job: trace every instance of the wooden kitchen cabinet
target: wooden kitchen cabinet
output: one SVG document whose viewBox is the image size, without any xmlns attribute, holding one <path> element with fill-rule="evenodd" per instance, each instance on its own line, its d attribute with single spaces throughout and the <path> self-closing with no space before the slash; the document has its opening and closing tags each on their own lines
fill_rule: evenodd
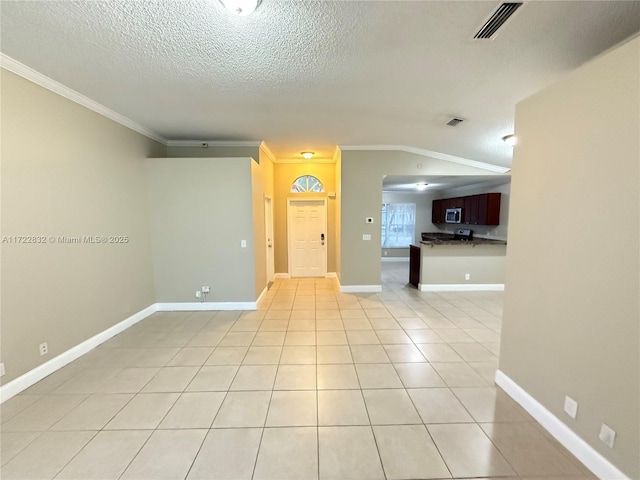
<svg viewBox="0 0 640 480">
<path fill-rule="evenodd" d="M 443 223 L 444 219 L 444 213 L 442 207 L 442 201 L 440 200 L 433 200 L 432 205 L 432 223 L 436 224 L 441 223 Z"/>
<path fill-rule="evenodd" d="M 463 223 L 469 225 L 478 225 L 478 214 L 479 196 L 476 195 L 464 197 L 463 214 Z"/>
<path fill-rule="evenodd" d="M 499 193 L 489 193 L 478 195 L 478 225 L 499 225 L 501 194 Z"/>
<path fill-rule="evenodd" d="M 462 224 L 469 225 L 485 225 L 492 226 L 499 225 L 501 197 L 501 193 L 487 193 L 483 194 L 435 200 L 432 203 L 432 222 L 435 224 L 442 223 L 446 223 L 445 217 L 446 209 L 453 208 L 462 208 Z"/>
<path fill-rule="evenodd" d="M 421 248 L 417 246 L 410 245 L 410 266 L 409 283 L 419 289 L 420 276 L 421 264 Z"/>
</svg>

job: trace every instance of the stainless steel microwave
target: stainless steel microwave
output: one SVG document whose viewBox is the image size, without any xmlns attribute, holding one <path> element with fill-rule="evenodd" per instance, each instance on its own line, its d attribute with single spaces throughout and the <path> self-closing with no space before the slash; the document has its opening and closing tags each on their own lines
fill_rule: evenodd
<svg viewBox="0 0 640 480">
<path fill-rule="evenodd" d="M 450 209 L 446 209 L 445 216 L 445 222 L 448 223 L 461 223 L 462 219 L 462 208 L 448 208 Z"/>
</svg>

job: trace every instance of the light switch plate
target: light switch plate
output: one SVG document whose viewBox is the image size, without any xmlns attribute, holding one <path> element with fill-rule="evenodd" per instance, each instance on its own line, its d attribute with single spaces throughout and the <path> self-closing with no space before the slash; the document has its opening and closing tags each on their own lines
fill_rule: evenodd
<svg viewBox="0 0 640 480">
<path fill-rule="evenodd" d="M 599 439 L 604 443 L 611 448 L 613 448 L 615 442 L 616 432 L 612 428 L 607 425 L 603 423 L 599 435 Z"/>
<path fill-rule="evenodd" d="M 568 396 L 566 396 L 565 399 L 564 406 L 564 410 L 571 418 L 575 419 L 577 415 L 578 404 L 575 400 Z"/>
<path fill-rule="evenodd" d="M 371 235 L 369 234 L 363 234 L 362 239 L 365 240 L 370 241 L 371 239 Z"/>
</svg>

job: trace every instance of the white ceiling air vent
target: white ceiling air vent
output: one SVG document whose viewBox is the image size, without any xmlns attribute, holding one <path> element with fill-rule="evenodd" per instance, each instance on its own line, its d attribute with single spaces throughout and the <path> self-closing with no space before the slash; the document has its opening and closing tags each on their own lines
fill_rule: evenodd
<svg viewBox="0 0 640 480">
<path fill-rule="evenodd" d="M 464 120 L 464 119 L 456 117 L 452 117 L 447 123 L 446 121 L 446 125 L 453 127 L 454 127 L 463 122 Z"/>
<path fill-rule="evenodd" d="M 494 39 L 498 31 L 516 11 L 519 8 L 524 4 L 521 2 L 514 2 L 512 3 L 502 3 L 494 12 L 486 22 L 473 37 L 475 40 L 488 39 Z"/>
</svg>

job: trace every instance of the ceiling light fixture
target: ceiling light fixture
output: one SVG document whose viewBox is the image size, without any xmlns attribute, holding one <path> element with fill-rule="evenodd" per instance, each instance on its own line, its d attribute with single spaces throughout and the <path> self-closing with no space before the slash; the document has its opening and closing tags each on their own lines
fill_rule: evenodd
<svg viewBox="0 0 640 480">
<path fill-rule="evenodd" d="M 220 0 L 227 10 L 239 16 L 247 16 L 254 12 L 260 4 L 262 0 Z"/>
<path fill-rule="evenodd" d="M 311 159 L 314 155 L 315 154 L 314 152 L 306 151 L 305 152 L 301 152 L 302 157 L 308 160 L 309 159 Z"/>
<path fill-rule="evenodd" d="M 515 146 L 517 143 L 517 138 L 514 134 L 510 134 L 503 137 L 502 136 L 502 140 L 506 143 L 511 146 Z"/>
<path fill-rule="evenodd" d="M 419 190 L 424 190 L 428 187 L 428 183 L 418 183 L 417 185 L 416 183 L 416 188 Z"/>
</svg>

